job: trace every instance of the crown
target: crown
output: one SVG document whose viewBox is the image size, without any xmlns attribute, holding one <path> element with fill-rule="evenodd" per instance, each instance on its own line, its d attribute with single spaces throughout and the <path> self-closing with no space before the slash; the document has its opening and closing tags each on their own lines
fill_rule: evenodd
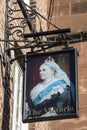
<svg viewBox="0 0 87 130">
<path fill-rule="evenodd" d="M 50 56 L 45 60 L 45 64 L 47 62 L 55 62 L 53 58 Z"/>
</svg>

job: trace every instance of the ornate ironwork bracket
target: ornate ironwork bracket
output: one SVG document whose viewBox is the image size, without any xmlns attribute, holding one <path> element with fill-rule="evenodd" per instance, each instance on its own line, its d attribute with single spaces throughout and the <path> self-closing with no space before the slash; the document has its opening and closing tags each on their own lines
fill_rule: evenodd
<svg viewBox="0 0 87 130">
<path fill-rule="evenodd" d="M 52 23 L 35 10 L 33 9 L 29 6 L 22 1 L 24 0 L 6 0 L 6 32 L 5 34 L 6 36 L 4 40 L 1 39 L 0 41 L 4 42 L 5 46 L 5 49 L 6 53 L 10 56 L 10 52 L 13 51 L 21 50 L 26 49 L 30 52 L 30 55 L 34 53 L 38 53 L 42 51 L 44 52 L 48 49 L 56 46 L 63 45 L 67 48 L 69 47 L 69 43 L 72 43 L 81 41 L 85 38 L 83 38 L 83 33 L 80 33 L 79 38 L 73 38 L 72 35 L 66 33 L 70 33 L 70 29 L 69 28 L 65 29 L 61 29 Z M 40 17 L 48 23 L 55 27 L 55 30 L 49 31 L 43 31 L 41 22 Z M 37 32 L 37 31 L 32 20 L 31 15 L 35 16 L 35 18 L 37 17 L 39 22 L 40 28 L 39 32 Z M 46 36 L 49 35 L 56 35 L 56 40 L 49 40 Z M 23 55 L 16 57 L 10 57 L 10 59 L 12 62 L 17 59 L 21 58 Z"/>
</svg>

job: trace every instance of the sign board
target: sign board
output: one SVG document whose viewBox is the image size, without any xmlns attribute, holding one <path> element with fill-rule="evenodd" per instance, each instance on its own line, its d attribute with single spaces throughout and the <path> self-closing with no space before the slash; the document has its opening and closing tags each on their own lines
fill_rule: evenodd
<svg viewBox="0 0 87 130">
<path fill-rule="evenodd" d="M 24 78 L 23 97 L 23 122 L 27 123 L 27 122 L 52 120 L 59 119 L 63 119 L 75 117 L 78 117 L 78 92 L 77 85 L 78 87 L 77 66 L 77 50 L 73 48 L 71 49 L 64 50 L 53 52 L 41 53 L 33 55 L 30 56 L 27 52 L 27 55 L 25 56 L 24 65 Z"/>
</svg>

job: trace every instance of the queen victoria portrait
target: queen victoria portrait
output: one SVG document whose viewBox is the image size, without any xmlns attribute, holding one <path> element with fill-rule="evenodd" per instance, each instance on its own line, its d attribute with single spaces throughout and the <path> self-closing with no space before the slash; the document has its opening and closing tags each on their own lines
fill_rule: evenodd
<svg viewBox="0 0 87 130">
<path fill-rule="evenodd" d="M 67 115 L 74 115 L 72 114 L 76 112 L 76 103 L 75 82 L 73 83 L 72 77 L 76 77 L 73 75 L 72 76 L 73 71 L 69 74 L 65 73 L 70 71 L 70 64 L 69 66 L 67 61 L 71 58 L 68 55 L 65 61 L 60 62 L 65 65 L 62 66 L 66 66 L 67 69 L 66 72 L 65 71 L 61 65 L 62 64 L 58 64 L 57 59 L 60 57 L 55 58 L 55 56 L 53 55 L 47 55 L 43 57 L 35 57 L 31 59 L 30 59 L 29 63 L 31 63 L 31 67 L 30 65 L 26 67 L 30 69 L 27 72 L 27 80 L 28 78 L 28 74 L 31 74 L 29 78 L 26 91 L 25 102 L 25 107 L 24 105 L 25 113 L 25 118 L 31 120 L 36 119 L 37 122 L 38 118 L 43 120 L 46 117 L 50 119 L 50 118 L 55 117 L 60 117 L 60 118 Z M 28 87 L 29 85 L 33 87 Z M 64 59 L 64 56 L 63 57 Z"/>
</svg>

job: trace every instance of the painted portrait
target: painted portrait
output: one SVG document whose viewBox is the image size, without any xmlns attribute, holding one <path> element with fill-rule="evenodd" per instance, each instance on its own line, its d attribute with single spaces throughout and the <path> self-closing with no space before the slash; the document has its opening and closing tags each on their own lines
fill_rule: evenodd
<svg viewBox="0 0 87 130">
<path fill-rule="evenodd" d="M 25 60 L 24 83 L 23 102 L 23 120 L 24 122 L 29 121 L 38 121 L 43 120 L 60 119 L 65 118 L 76 117 L 77 115 L 77 50 L 73 49 L 69 50 L 65 50 L 47 53 L 42 53 L 35 55 L 30 56 L 27 54 L 26 58 L 25 56 Z"/>
</svg>

